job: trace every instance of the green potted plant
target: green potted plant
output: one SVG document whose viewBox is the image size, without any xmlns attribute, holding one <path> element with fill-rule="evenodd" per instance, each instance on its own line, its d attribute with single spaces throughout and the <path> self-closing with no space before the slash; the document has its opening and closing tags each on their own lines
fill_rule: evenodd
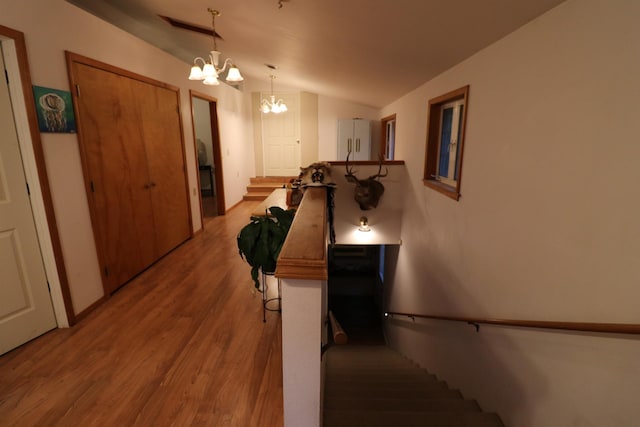
<svg viewBox="0 0 640 427">
<path fill-rule="evenodd" d="M 295 210 L 284 210 L 276 205 L 268 209 L 271 215 L 259 216 L 252 216 L 249 224 L 242 228 L 237 237 L 237 242 L 240 256 L 251 266 L 251 276 L 257 290 L 260 286 L 258 278 L 260 269 L 264 273 L 271 274 L 275 272 L 277 260 L 281 249 L 293 220 Z"/>
</svg>

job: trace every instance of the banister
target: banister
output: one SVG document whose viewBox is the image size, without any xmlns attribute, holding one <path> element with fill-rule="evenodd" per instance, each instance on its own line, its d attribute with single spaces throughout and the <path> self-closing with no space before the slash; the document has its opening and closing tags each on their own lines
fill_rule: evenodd
<svg viewBox="0 0 640 427">
<path fill-rule="evenodd" d="M 348 337 L 344 330 L 336 318 L 332 311 L 329 311 L 329 320 L 331 325 L 333 340 L 337 345 L 343 345 L 348 343 Z"/>
<path fill-rule="evenodd" d="M 479 324 L 486 324 L 502 326 L 519 327 L 587 332 L 622 334 L 640 334 L 640 324 L 612 323 L 576 322 L 552 321 L 526 320 L 508 319 L 482 318 L 455 316 L 429 315 L 388 311 L 384 316 L 403 316 L 415 319 L 420 318 L 460 322 L 464 322 L 473 325 L 479 330 Z"/>
<path fill-rule="evenodd" d="M 284 244 L 279 255 L 275 275 L 280 278 L 328 280 L 327 257 L 327 198 L 326 187 L 310 187 L 306 190 Z"/>
</svg>

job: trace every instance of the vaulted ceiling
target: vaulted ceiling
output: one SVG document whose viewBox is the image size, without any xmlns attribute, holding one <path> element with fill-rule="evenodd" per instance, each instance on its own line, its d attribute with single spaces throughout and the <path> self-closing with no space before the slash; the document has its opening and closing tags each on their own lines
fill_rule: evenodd
<svg viewBox="0 0 640 427">
<path fill-rule="evenodd" d="M 185 79 L 194 57 L 206 55 L 212 48 L 212 37 L 173 27 L 159 16 L 167 16 L 202 27 L 211 29 L 211 16 L 206 8 L 218 9 L 222 15 L 216 19 L 216 30 L 222 38 L 217 44 L 223 58 L 231 57 L 245 76 L 264 82 L 262 90 L 268 90 L 268 70 L 265 64 L 277 65 L 277 84 L 377 107 L 388 104 L 559 4 L 562 0 L 255 0 L 66 0 L 185 61 Z"/>
</svg>

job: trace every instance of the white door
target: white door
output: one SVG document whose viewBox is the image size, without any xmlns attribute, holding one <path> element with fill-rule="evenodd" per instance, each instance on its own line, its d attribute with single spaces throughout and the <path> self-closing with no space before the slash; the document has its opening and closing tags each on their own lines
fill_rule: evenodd
<svg viewBox="0 0 640 427">
<path fill-rule="evenodd" d="M 18 142 L 8 88 L 5 78 L 0 78 L 0 355 L 56 327 L 56 322 L 37 236 Z M 0 49 L 0 70 L 4 70 L 3 56 Z"/>
<path fill-rule="evenodd" d="M 276 99 L 282 98 L 288 109 L 286 112 L 277 114 L 269 113 L 260 113 L 262 117 L 262 124 L 264 155 L 264 170 L 265 176 L 298 176 L 300 172 L 301 153 L 300 146 L 300 111 L 298 94 L 280 94 Z"/>
</svg>

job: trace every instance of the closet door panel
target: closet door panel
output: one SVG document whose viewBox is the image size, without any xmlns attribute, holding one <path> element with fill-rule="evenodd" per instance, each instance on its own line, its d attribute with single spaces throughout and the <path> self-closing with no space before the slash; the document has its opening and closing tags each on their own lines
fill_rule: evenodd
<svg viewBox="0 0 640 427">
<path fill-rule="evenodd" d="M 178 104 L 178 92 L 138 81 L 137 98 L 141 117 L 140 121 L 148 164 L 155 226 L 156 230 L 155 237 L 157 256 L 162 256 L 189 238 L 191 232 L 188 193 L 185 171 L 185 164 Z"/>
<path fill-rule="evenodd" d="M 85 164 L 85 173 L 90 190 L 92 218 L 98 249 L 102 253 L 103 275 L 106 291 L 111 292 L 141 271 L 155 260 L 153 216 L 151 193 L 146 187 L 149 181 L 144 145 L 140 143 L 142 136 L 139 125 L 140 118 L 135 106 L 135 97 L 131 80 L 112 73 L 79 63 L 74 63 L 74 71 L 79 94 L 77 98 L 79 131 L 81 135 L 81 150 Z"/>
</svg>

